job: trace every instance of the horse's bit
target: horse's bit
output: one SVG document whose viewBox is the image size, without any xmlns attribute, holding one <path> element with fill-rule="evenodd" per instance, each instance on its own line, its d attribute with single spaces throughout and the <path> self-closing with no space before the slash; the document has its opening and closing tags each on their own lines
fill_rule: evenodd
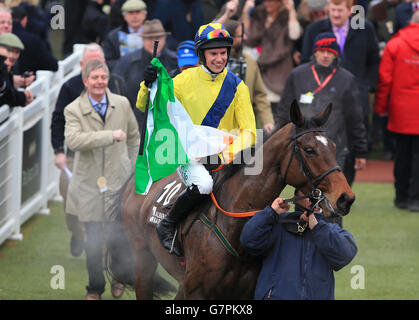
<svg viewBox="0 0 419 320">
<path fill-rule="evenodd" d="M 292 132 L 292 152 L 283 178 L 285 183 L 289 168 L 292 162 L 295 153 L 299 163 L 300 170 L 306 178 L 311 187 L 311 191 L 306 195 L 285 200 L 285 202 L 294 202 L 305 198 L 309 198 L 313 204 L 310 209 L 308 209 L 298 204 L 297 205 L 308 212 L 310 215 L 316 208 L 320 209 L 319 205 L 323 201 L 327 201 L 321 190 L 316 187 L 328 176 L 328 175 L 337 170 L 342 171 L 339 165 L 333 167 L 327 170 L 319 176 L 315 176 L 307 164 L 302 155 L 298 143 L 297 139 L 302 136 L 308 133 L 313 132 L 325 132 L 325 130 L 317 128 L 304 130 L 296 134 L 296 127 L 293 123 Z"/>
</svg>

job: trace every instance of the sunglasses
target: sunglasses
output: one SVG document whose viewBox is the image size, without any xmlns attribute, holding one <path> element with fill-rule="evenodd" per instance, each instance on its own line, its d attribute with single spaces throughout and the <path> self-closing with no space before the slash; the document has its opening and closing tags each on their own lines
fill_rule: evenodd
<svg viewBox="0 0 419 320">
<path fill-rule="evenodd" d="M 221 38 L 230 37 L 230 36 L 227 30 L 219 29 L 215 30 L 214 30 L 208 33 L 206 37 L 207 39 L 208 40 L 217 38 Z"/>
</svg>

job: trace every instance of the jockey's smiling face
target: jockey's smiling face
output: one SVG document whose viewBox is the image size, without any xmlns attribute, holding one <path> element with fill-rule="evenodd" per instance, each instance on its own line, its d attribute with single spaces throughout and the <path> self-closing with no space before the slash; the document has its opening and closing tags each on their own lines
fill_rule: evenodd
<svg viewBox="0 0 419 320">
<path fill-rule="evenodd" d="M 97 101 L 101 101 L 103 97 L 106 93 L 106 89 L 108 85 L 108 81 L 109 77 L 107 71 L 102 68 L 98 68 L 100 69 L 92 70 L 90 73 L 87 78 L 88 79 L 83 78 L 83 82 L 87 90 L 91 97 Z"/>
<path fill-rule="evenodd" d="M 222 72 L 227 63 L 228 57 L 228 52 L 227 48 L 217 48 L 213 49 L 206 49 L 204 52 L 207 67 L 211 70 L 210 71 L 216 74 Z"/>
</svg>

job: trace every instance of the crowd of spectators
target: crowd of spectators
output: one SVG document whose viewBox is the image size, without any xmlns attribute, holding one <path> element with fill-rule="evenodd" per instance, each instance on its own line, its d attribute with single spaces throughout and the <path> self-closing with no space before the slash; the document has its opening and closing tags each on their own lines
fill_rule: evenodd
<svg viewBox="0 0 419 320">
<path fill-rule="evenodd" d="M 16 76 L 34 79 L 37 70 L 57 70 L 57 61 L 51 53 L 49 18 L 51 18 L 50 8 L 53 4 L 62 3 L 65 9 L 65 26 L 62 52 L 64 57 L 71 54 L 73 44 L 95 42 L 103 47 L 107 64 L 112 73 L 117 62 L 125 66 L 129 61 L 121 59 L 127 54 L 137 52 L 129 57 L 146 61 L 149 56 L 140 54 L 143 44 L 142 30 L 145 21 L 155 19 L 160 20 L 167 34 L 165 38 L 166 50 L 174 54 L 179 43 L 192 39 L 199 26 L 214 20 L 224 23 L 229 19 L 236 21 L 243 22 L 245 30 L 244 50 L 255 58 L 274 117 L 276 117 L 280 99 L 285 83 L 294 67 L 310 60 L 313 39 L 319 33 L 329 31 L 337 32 L 336 26 L 339 19 L 345 19 L 334 11 L 333 15 L 327 0 L 146 0 L 142 1 L 112 0 L 68 0 L 60 1 L 43 0 L 0 0 L 0 33 L 13 33 L 18 36 L 26 49 L 20 49 L 20 57 L 11 70 L 18 87 L 22 87 L 23 81 Z M 346 3 L 363 6 L 363 16 L 366 20 L 362 32 L 352 33 L 350 28 L 341 58 L 341 65 L 356 76 L 360 94 L 360 101 L 364 111 L 364 123 L 368 131 L 370 150 L 375 150 L 382 146 L 385 158 L 390 159 L 394 151 L 394 139 L 386 128 L 387 116 L 378 117 L 372 110 L 372 98 L 376 88 L 380 57 L 383 53 L 385 44 L 399 30 L 407 25 L 417 5 L 417 0 L 380 0 L 370 1 L 355 0 Z M 127 87 L 137 87 L 129 81 L 141 80 L 142 72 L 126 83 Z M 358 11 L 349 9 L 345 14 L 356 15 Z M 258 120 L 258 126 L 263 127 L 267 120 Z M 136 98 L 128 96 L 131 103 Z M 331 1 L 332 5 L 343 1 Z M 118 73 L 123 76 L 124 70 Z M 375 46 L 379 48 L 378 55 Z"/>
</svg>

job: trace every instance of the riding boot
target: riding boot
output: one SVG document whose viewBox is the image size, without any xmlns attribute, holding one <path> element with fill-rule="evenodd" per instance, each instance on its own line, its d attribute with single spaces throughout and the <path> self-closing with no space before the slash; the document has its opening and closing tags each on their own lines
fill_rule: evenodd
<svg viewBox="0 0 419 320">
<path fill-rule="evenodd" d="M 156 231 L 159 238 L 163 247 L 167 249 L 178 256 L 183 256 L 183 251 L 179 242 L 175 240 L 175 235 L 177 224 L 183 220 L 194 207 L 202 198 L 203 195 L 200 194 L 197 186 L 193 185 L 186 189 L 180 194 L 178 198 L 175 202 L 171 210 L 157 226 Z"/>
</svg>

